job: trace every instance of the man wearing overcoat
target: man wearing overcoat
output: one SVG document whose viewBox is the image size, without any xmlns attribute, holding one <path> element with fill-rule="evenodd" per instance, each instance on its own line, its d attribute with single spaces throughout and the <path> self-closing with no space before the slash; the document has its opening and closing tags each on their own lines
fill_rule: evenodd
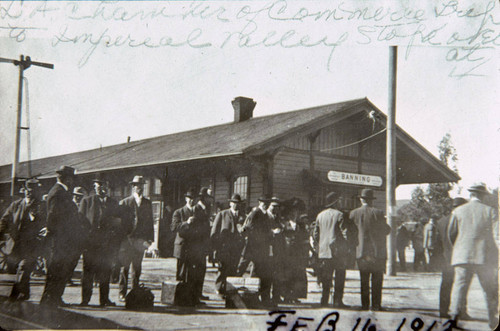
<svg viewBox="0 0 500 331">
<path fill-rule="evenodd" d="M 128 228 L 127 235 L 121 244 L 119 255 L 121 266 L 119 284 L 120 300 L 124 301 L 127 293 L 129 270 L 132 266 L 132 289 L 138 287 L 142 268 L 142 262 L 145 250 L 149 248 L 154 240 L 154 226 L 151 201 L 143 196 L 145 182 L 143 176 L 136 175 L 130 183 L 132 186 L 132 195 L 120 201 L 119 205 L 123 207 L 123 217 Z"/>
<path fill-rule="evenodd" d="M 437 228 L 439 233 L 439 237 L 443 251 L 443 263 L 441 267 L 441 271 L 442 275 L 439 296 L 439 303 L 440 317 L 449 318 L 448 311 L 449 311 L 451 291 L 453 283 L 454 273 L 454 269 L 451 265 L 451 255 L 453 247 L 447 232 L 451 216 L 451 212 L 448 216 L 447 214 L 437 221 Z M 455 208 L 462 205 L 468 201 L 463 198 L 458 197 L 458 198 L 453 199 L 452 207 Z M 463 308 L 460 314 L 461 318 L 466 312 Z"/>
<path fill-rule="evenodd" d="M 340 308 L 344 307 L 343 298 L 346 271 L 345 258 L 347 251 L 347 244 L 346 239 L 347 233 L 347 229 L 342 212 L 334 208 L 337 204 L 339 197 L 336 192 L 330 192 L 326 197 L 327 202 L 323 211 L 319 213 L 316 219 L 314 230 L 313 237 L 319 260 L 319 271 L 318 279 L 322 285 L 322 290 L 321 305 L 324 306 L 328 305 L 329 299 L 329 295 L 332 284 L 333 272 L 335 272 L 335 284 L 333 300 L 334 307 Z"/>
<path fill-rule="evenodd" d="M 186 261 L 187 256 L 186 251 L 185 238 L 179 235 L 179 231 L 189 220 L 191 223 L 194 212 L 194 203 L 195 195 L 192 190 L 189 190 L 184 196 L 186 203 L 184 206 L 174 211 L 172 218 L 171 227 L 171 231 L 175 234 L 175 238 L 173 254 L 174 257 L 177 258 L 177 264 L 176 277 L 177 281 L 182 281 L 186 279 L 187 268 Z"/>
<path fill-rule="evenodd" d="M 234 194 L 229 201 L 230 208 L 220 211 L 216 216 L 210 234 L 212 244 L 215 251 L 215 256 L 219 264 L 219 269 L 216 281 L 216 290 L 221 295 L 225 295 L 226 291 L 226 280 L 227 276 L 232 276 L 236 275 L 237 268 L 242 248 L 242 238 L 238 229 L 238 225 L 242 226 L 243 220 L 239 210 L 242 201 L 240 194 Z"/>
<path fill-rule="evenodd" d="M 373 190 L 369 189 L 363 189 L 360 196 L 362 206 L 350 212 L 350 218 L 356 226 L 358 231 L 358 244 L 356 254 L 357 263 L 360 272 L 361 294 L 361 302 L 363 310 L 368 310 L 370 306 L 370 279 L 371 281 L 371 305 L 372 309 L 377 310 L 381 309 L 383 276 L 385 269 L 387 256 L 386 245 L 386 237 L 391 231 L 390 226 L 386 224 L 384 213 L 372 206 L 373 200 L 375 199 Z"/>
<path fill-rule="evenodd" d="M 472 185 L 468 190 L 471 198 L 469 202 L 453 210 L 448 229 L 448 235 L 453 245 L 451 260 L 451 264 L 454 268 L 454 281 L 451 295 L 450 318 L 456 322 L 460 316 L 460 311 L 464 306 L 472 276 L 476 274 L 486 297 L 489 321 L 489 325 L 493 330 L 498 324 L 498 242 L 499 238 L 498 217 L 497 211 L 483 202 L 489 193 L 484 183 Z"/>
<path fill-rule="evenodd" d="M 85 197 L 81 202 L 79 210 L 87 224 L 89 231 L 88 239 L 85 244 L 83 254 L 82 296 L 81 306 L 87 306 L 91 298 L 94 279 L 99 282 L 100 291 L 99 302 L 102 307 L 116 305 L 109 298 L 109 285 L 114 254 L 116 247 L 112 247 L 111 244 L 118 245 L 111 240 L 116 231 L 120 231 L 121 219 L 121 215 L 119 206 L 117 201 L 107 196 L 108 190 L 106 182 L 100 178 L 96 178 L 93 182 L 95 194 Z"/>
<path fill-rule="evenodd" d="M 81 221 L 76 204 L 73 201 L 72 191 L 75 178 L 75 169 L 68 166 L 61 166 L 57 171 L 57 182 L 48 193 L 47 206 L 47 236 L 49 255 L 47 262 L 47 274 L 45 287 L 41 300 L 41 304 L 53 306 L 61 306 L 65 305 L 62 298 L 66 285 L 71 278 L 75 266 L 74 261 L 80 256 L 85 235 L 85 229 Z"/>
<path fill-rule="evenodd" d="M 25 182 L 24 193 L 25 197 L 12 203 L 5 212 L 0 221 L 0 235 L 8 233 L 15 244 L 9 257 L 10 262 L 15 265 L 17 270 L 15 282 L 9 297 L 12 300 L 28 300 L 30 296 L 30 274 L 35 268 L 37 259 L 43 247 L 43 238 L 46 232 L 46 204 L 40 198 L 39 185 L 39 181 L 35 179 L 30 179 Z"/>
<path fill-rule="evenodd" d="M 259 292 L 261 303 L 268 306 L 270 303 L 270 291 L 272 284 L 272 268 L 270 256 L 271 242 L 273 233 L 267 211 L 271 199 L 267 196 L 263 196 L 259 198 L 259 206 L 254 208 L 247 217 L 242 228 L 242 232 L 246 237 L 246 242 L 238 268 L 238 274 L 244 273 L 250 261 L 254 263 L 254 269 L 256 276 L 260 278 L 260 287 Z"/>
</svg>

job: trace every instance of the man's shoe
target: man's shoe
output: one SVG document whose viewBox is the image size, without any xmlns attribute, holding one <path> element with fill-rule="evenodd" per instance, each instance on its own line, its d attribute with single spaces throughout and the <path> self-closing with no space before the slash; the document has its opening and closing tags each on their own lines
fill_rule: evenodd
<svg viewBox="0 0 500 331">
<path fill-rule="evenodd" d="M 121 302 L 125 302 L 125 296 L 122 294 L 120 294 L 119 297 L 119 301 Z"/>
<path fill-rule="evenodd" d="M 111 301 L 111 300 L 108 299 L 106 302 L 102 303 L 100 303 L 100 307 L 111 307 L 116 306 L 116 303 Z"/>
<path fill-rule="evenodd" d="M 89 305 L 89 301 L 82 301 L 79 305 L 79 306 L 84 307 L 90 306 Z"/>
<path fill-rule="evenodd" d="M 339 309 L 347 308 L 349 307 L 342 302 L 338 302 L 340 303 L 335 303 L 334 302 L 333 307 Z"/>
</svg>

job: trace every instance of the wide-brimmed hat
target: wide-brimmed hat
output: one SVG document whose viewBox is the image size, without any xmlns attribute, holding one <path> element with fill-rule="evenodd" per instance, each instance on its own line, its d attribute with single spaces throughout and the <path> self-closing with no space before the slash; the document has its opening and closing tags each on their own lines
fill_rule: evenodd
<svg viewBox="0 0 500 331">
<path fill-rule="evenodd" d="M 470 192 L 485 193 L 489 193 L 487 188 L 485 187 L 487 186 L 483 183 L 476 183 L 472 185 L 468 188 L 469 193 Z"/>
<path fill-rule="evenodd" d="M 188 190 L 184 195 L 184 197 L 188 197 L 194 199 L 196 196 L 192 190 Z"/>
<path fill-rule="evenodd" d="M 329 207 L 336 203 L 339 197 L 339 195 L 337 192 L 333 192 L 333 191 L 327 194 L 325 198 L 325 207 Z"/>
<path fill-rule="evenodd" d="M 140 184 L 144 185 L 145 183 L 144 177 L 139 175 L 135 175 L 137 176 L 134 176 L 132 181 L 128 183 L 132 185 L 136 184 Z"/>
<path fill-rule="evenodd" d="M 74 188 L 72 193 L 73 195 L 84 196 L 86 195 L 86 192 L 84 188 L 79 186 Z"/>
<path fill-rule="evenodd" d="M 453 207 L 454 208 L 466 203 L 467 201 L 466 199 L 461 197 L 456 197 L 458 198 L 454 198 L 453 201 L 452 205 Z"/>
<path fill-rule="evenodd" d="M 240 194 L 239 194 L 236 193 L 231 196 L 231 198 L 227 201 L 237 203 L 241 203 L 242 201 Z"/>
<path fill-rule="evenodd" d="M 269 202 L 271 201 L 271 197 L 270 199 L 269 195 L 263 195 L 259 197 L 258 200 L 259 201 L 265 202 Z"/>
<path fill-rule="evenodd" d="M 33 178 L 25 181 L 24 186 L 27 188 L 33 188 L 41 186 L 41 185 L 38 179 Z"/>
<path fill-rule="evenodd" d="M 374 197 L 374 191 L 371 189 L 364 189 L 361 191 L 360 198 L 373 200 L 377 198 Z"/>
<path fill-rule="evenodd" d="M 74 168 L 69 166 L 63 165 L 57 171 L 56 169 L 56 173 L 61 174 L 59 175 L 70 176 L 75 176 L 75 170 Z"/>
</svg>

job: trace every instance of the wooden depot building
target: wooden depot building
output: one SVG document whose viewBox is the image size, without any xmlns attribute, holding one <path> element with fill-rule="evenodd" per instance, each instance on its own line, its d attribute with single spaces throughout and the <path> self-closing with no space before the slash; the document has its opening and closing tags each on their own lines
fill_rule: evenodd
<svg viewBox="0 0 500 331">
<path fill-rule="evenodd" d="M 129 181 L 136 175 L 143 175 L 146 179 L 145 193 L 153 202 L 154 214 L 157 220 L 162 217 L 162 212 L 167 204 L 174 209 L 184 204 L 183 194 L 190 188 L 211 187 L 216 204 L 226 209 L 228 198 L 234 193 L 240 193 L 247 206 L 256 206 L 258 197 L 265 193 L 274 195 L 284 200 L 294 197 L 302 199 L 310 211 L 318 210 L 323 204 L 326 194 L 332 190 L 342 194 L 342 209 L 349 210 L 358 207 L 356 196 L 362 188 L 374 188 L 377 197 L 376 206 L 385 210 L 385 156 L 386 136 L 385 132 L 386 116 L 366 98 L 342 102 L 260 117 L 253 117 L 256 102 L 247 97 L 237 97 L 232 102 L 234 110 L 234 122 L 90 150 L 39 159 L 31 161 L 31 173 L 40 179 L 45 190 L 49 190 L 55 181 L 55 171 L 61 164 L 76 167 L 80 185 L 91 191 L 93 177 L 98 173 L 110 182 L 111 196 L 120 199 L 130 194 Z M 447 182 L 456 182 L 461 178 L 441 162 L 398 126 L 396 157 L 396 185 L 407 184 Z M 11 165 L 0 166 L 0 199 L 10 202 Z M 28 162 L 19 164 L 18 178 L 28 178 Z"/>
</svg>

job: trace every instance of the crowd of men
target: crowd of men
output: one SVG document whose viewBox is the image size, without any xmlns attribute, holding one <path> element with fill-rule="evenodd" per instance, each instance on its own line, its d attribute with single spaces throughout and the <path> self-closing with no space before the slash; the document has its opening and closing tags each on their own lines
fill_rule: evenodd
<svg viewBox="0 0 500 331">
<path fill-rule="evenodd" d="M 173 254 L 177 261 L 176 277 L 182 300 L 176 303 L 185 306 L 203 305 L 208 298 L 202 293 L 208 255 L 218 262 L 217 293 L 224 298 L 228 293 L 227 276 L 243 276 L 247 272 L 260 280 L 259 297 L 263 306 L 272 306 L 282 303 L 296 303 L 307 296 L 307 268 L 312 265 L 322 289 L 320 305 L 329 307 L 331 289 L 334 281 L 332 301 L 333 307 L 342 308 L 346 270 L 355 262 L 360 274 L 361 309 L 382 310 L 382 288 L 387 256 L 386 239 L 391 230 L 382 211 L 373 207 L 374 191 L 364 188 L 359 195 L 361 206 L 347 214 L 340 211 L 338 192 L 330 192 L 326 197 L 326 204 L 311 226 L 307 220 L 304 203 L 298 198 L 284 203 L 276 197 L 260 196 L 258 205 L 247 214 L 241 209 L 242 199 L 237 193 L 228 200 L 229 208 L 218 212 L 212 217 L 209 188 L 202 188 L 197 195 L 192 189 L 185 193 L 185 205 L 172 213 L 171 231 L 176 234 Z M 109 196 L 107 182 L 98 177 L 93 180 L 93 194 L 86 196 L 82 188 L 75 187 L 75 170 L 67 165 L 57 169 L 57 183 L 50 189 L 45 203 L 40 196 L 40 183 L 34 178 L 24 183 L 24 198 L 13 202 L 0 219 L 0 234 L 8 233 L 15 243 L 10 259 L 17 267 L 17 277 L 10 295 L 10 300 L 27 300 L 30 296 L 30 277 L 41 251 L 47 262 L 47 274 L 41 304 L 51 306 L 65 306 L 62 296 L 79 260 L 83 255 L 82 306 L 89 306 L 94 282 L 99 282 L 99 303 L 103 307 L 116 305 L 108 297 L 113 270 L 119 270 L 119 299 L 125 300 L 128 290 L 129 269 L 133 271 L 131 289 L 138 287 L 143 256 L 154 240 L 154 227 L 151 202 L 143 196 L 144 178 L 136 175 L 131 182 L 132 195 L 118 202 Z M 487 298 L 490 326 L 498 323 L 498 216 L 496 210 L 481 202 L 488 193 L 485 185 L 475 185 L 469 188 L 471 200 L 454 199 L 454 212 L 440 220 L 431 220 L 424 230 L 423 244 L 433 265 L 442 265 L 442 282 L 440 292 L 440 311 L 442 316 L 457 320 L 466 316 L 466 298 L 472 275 L 477 274 Z"/>
</svg>

